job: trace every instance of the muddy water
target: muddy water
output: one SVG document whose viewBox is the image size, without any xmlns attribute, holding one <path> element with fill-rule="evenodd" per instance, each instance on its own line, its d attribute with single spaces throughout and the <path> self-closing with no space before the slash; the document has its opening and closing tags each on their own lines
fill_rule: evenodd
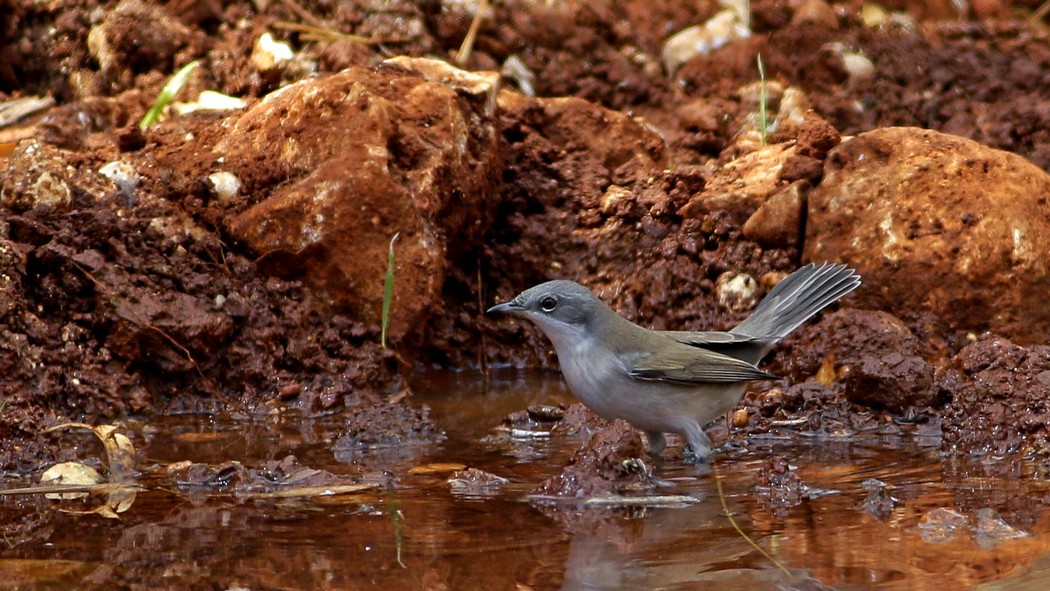
<svg viewBox="0 0 1050 591">
<path fill-rule="evenodd" d="M 354 495 L 252 500 L 179 489 L 153 475 L 120 520 L 58 511 L 90 508 L 86 502 L 52 501 L 33 496 L 0 498 L 4 533 L 0 547 L 0 589 L 137 588 L 224 589 L 633 589 L 882 588 L 886 589 L 1041 588 L 1050 580 L 1050 521 L 1045 510 L 1050 494 L 1042 464 L 942 457 L 932 441 L 914 437 L 894 440 L 844 441 L 752 440 L 746 448 L 719 454 L 715 470 L 685 465 L 672 456 L 657 471 L 671 486 L 666 493 L 693 496 L 699 502 L 663 508 L 584 509 L 576 506 L 540 507 L 525 500 L 528 493 L 565 464 L 580 439 L 539 437 L 516 439 L 492 431 L 503 415 L 533 403 L 569 400 L 557 376 L 504 376 L 484 385 L 475 375 L 426 376 L 417 386 L 414 402 L 431 406 L 433 418 L 449 433 L 444 443 L 410 450 L 378 450 L 336 459 L 330 449 L 341 425 L 337 417 L 306 420 L 294 417 L 258 419 L 245 423 L 188 415 L 158 419 L 141 429 L 145 470 L 184 460 L 217 464 L 235 459 L 250 467 L 294 453 L 304 465 L 347 476 L 390 479 L 396 486 Z M 755 476 L 775 453 L 787 457 L 810 492 L 807 499 L 755 491 Z M 506 477 L 511 483 L 488 492 L 453 493 L 438 462 L 462 463 Z M 955 509 L 966 518 L 955 531 L 929 525 L 939 508 Z M 738 524 L 785 569 L 753 549 L 725 517 L 723 500 Z M 887 483 L 886 489 L 872 486 L 870 478 Z"/>
</svg>

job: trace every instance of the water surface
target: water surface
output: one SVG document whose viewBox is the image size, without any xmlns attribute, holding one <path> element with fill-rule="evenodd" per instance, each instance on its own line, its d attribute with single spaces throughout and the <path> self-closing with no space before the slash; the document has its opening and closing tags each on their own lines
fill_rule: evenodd
<svg viewBox="0 0 1050 591">
<path fill-rule="evenodd" d="M 504 415 L 532 404 L 571 401 L 557 374 L 497 373 L 487 385 L 476 374 L 432 374 L 419 379 L 410 402 L 431 407 L 431 417 L 449 434 L 445 442 L 420 448 L 372 450 L 337 458 L 331 449 L 343 426 L 338 416 L 308 420 L 294 413 L 246 422 L 196 415 L 157 418 L 137 430 L 146 489 L 117 520 L 68 510 L 90 511 L 92 501 L 53 501 L 38 495 L 0 498 L 4 519 L 0 559 L 0 589 L 142 588 L 215 589 L 960 589 L 1044 589 L 1050 582 L 1050 522 L 1045 509 L 1050 498 L 1046 464 L 942 455 L 933 441 L 910 437 L 859 441 L 763 438 L 749 441 L 746 448 L 718 454 L 714 470 L 687 465 L 671 453 L 655 470 L 674 486 L 662 493 L 695 496 L 700 502 L 675 508 L 585 508 L 575 505 L 545 507 L 530 503 L 526 495 L 565 465 L 582 440 L 566 437 L 515 439 L 495 430 Z M 252 468 L 293 454 L 306 466 L 357 479 L 383 480 L 387 487 L 357 494 L 296 499 L 251 499 L 179 489 L 160 476 L 165 465 L 187 460 L 217 465 L 234 460 Z M 775 454 L 786 457 L 807 486 L 821 492 L 796 504 L 756 492 L 755 475 Z M 490 492 L 454 493 L 439 462 L 479 468 L 511 480 Z M 959 512 L 966 520 L 952 535 L 920 526 L 943 507 Z M 725 516 L 723 501 L 740 527 L 786 571 L 754 549 Z M 874 494 L 871 478 L 888 485 Z"/>
</svg>

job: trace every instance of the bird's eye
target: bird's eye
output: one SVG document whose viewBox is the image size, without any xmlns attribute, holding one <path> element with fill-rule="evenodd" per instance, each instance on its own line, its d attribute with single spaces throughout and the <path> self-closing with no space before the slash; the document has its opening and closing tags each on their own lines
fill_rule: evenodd
<svg viewBox="0 0 1050 591">
<path fill-rule="evenodd" d="M 545 312 L 551 312 L 557 307 L 558 303 L 557 299 L 551 296 L 547 296 L 543 298 L 539 302 L 541 309 Z"/>
</svg>

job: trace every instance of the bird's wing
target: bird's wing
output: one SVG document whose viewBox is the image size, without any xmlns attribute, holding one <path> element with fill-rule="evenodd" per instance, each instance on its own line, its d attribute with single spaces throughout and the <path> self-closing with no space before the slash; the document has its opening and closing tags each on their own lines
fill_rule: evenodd
<svg viewBox="0 0 1050 591">
<path fill-rule="evenodd" d="M 711 383 L 732 383 L 763 379 L 776 379 L 773 375 L 759 369 L 750 363 L 713 351 L 680 343 L 663 348 L 657 353 L 647 353 L 628 360 L 625 365 L 629 375 L 637 379 L 662 381 L 687 385 Z"/>
<path fill-rule="evenodd" d="M 738 333 L 714 331 L 701 332 L 679 331 L 663 331 L 658 333 L 667 336 L 680 343 L 693 347 L 705 349 L 729 356 L 746 362 L 756 364 L 764 357 L 775 342 L 771 340 Z"/>
<path fill-rule="evenodd" d="M 748 335 L 731 333 L 732 332 L 712 331 L 697 332 L 685 331 L 658 331 L 658 334 L 667 336 L 681 343 L 692 346 L 699 347 L 725 345 L 734 345 L 755 342 L 756 338 Z"/>
</svg>

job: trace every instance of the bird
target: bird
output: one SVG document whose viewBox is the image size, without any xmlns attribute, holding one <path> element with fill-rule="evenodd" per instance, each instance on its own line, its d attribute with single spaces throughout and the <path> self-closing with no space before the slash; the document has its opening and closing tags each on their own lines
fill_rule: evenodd
<svg viewBox="0 0 1050 591">
<path fill-rule="evenodd" d="M 771 289 L 748 318 L 729 331 L 657 331 L 638 326 L 614 311 L 582 284 L 562 279 L 548 281 L 525 290 L 509 301 L 487 309 L 489 314 L 508 314 L 529 320 L 544 332 L 554 347 L 564 379 L 575 397 L 605 420 L 622 419 L 646 434 L 648 454 L 659 456 L 666 447 L 665 433 L 677 433 L 687 441 L 686 458 L 699 464 L 710 459 L 714 448 L 703 427 L 736 406 L 750 381 L 777 378 L 756 366 L 778 342 L 817 313 L 860 286 L 860 275 L 846 264 L 810 263 L 790 274 Z"/>
</svg>

